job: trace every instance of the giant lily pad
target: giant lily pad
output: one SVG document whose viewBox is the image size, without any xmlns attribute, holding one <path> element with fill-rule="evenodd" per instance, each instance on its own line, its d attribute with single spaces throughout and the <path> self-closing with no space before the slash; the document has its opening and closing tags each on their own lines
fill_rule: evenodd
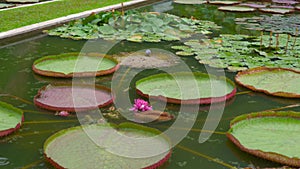
<svg viewBox="0 0 300 169">
<path fill-rule="evenodd" d="M 252 12 L 256 10 L 256 9 L 251 7 L 237 6 L 224 6 L 217 8 L 222 11 L 238 12 Z"/>
<path fill-rule="evenodd" d="M 34 98 L 34 103 L 38 106 L 49 110 L 58 111 L 69 111 L 73 112 L 78 111 L 83 111 L 95 109 L 99 107 L 103 107 L 108 105 L 112 103 L 112 97 L 109 89 L 101 86 L 74 85 L 73 86 L 69 85 L 49 85 L 40 89 L 38 93 Z"/>
<path fill-rule="evenodd" d="M 172 2 L 182 4 L 203 4 L 208 2 L 205 0 L 175 0 Z"/>
<path fill-rule="evenodd" d="M 101 168 L 118 169 L 122 168 L 141 169 L 152 169 L 157 168 L 167 161 L 171 155 L 171 146 L 169 140 L 161 134 L 158 130 L 130 123 L 123 123 L 117 126 L 113 125 L 97 124 L 70 128 L 59 131 L 46 140 L 44 144 L 44 150 L 45 158 L 53 165 L 58 168 L 78 169 L 87 168 Z"/>
<path fill-rule="evenodd" d="M 275 3 L 284 4 L 288 4 L 292 5 L 300 3 L 298 1 L 290 0 L 271 0 Z"/>
<path fill-rule="evenodd" d="M 21 109 L 16 108 L 9 104 L 2 102 L 0 102 L 0 137 L 5 136 L 19 129 L 24 119 L 23 113 Z"/>
<path fill-rule="evenodd" d="M 240 1 L 226 1 L 222 0 L 224 1 L 215 0 L 211 0 L 207 2 L 210 4 L 219 5 L 235 5 L 241 3 Z"/>
<path fill-rule="evenodd" d="M 112 15 L 104 22 L 99 23 L 92 20 L 91 22 L 85 23 L 83 19 L 71 23 L 48 31 L 46 31 L 49 35 L 58 36 L 66 38 L 79 39 L 93 39 L 102 38 L 106 40 L 126 40 L 134 42 L 150 42 L 171 41 L 175 41 L 190 37 L 194 34 L 199 34 L 210 33 L 209 30 L 221 28 L 212 22 L 194 19 L 184 18 L 169 14 L 152 12 L 143 13 L 134 11 L 127 11 L 124 16 Z M 96 18 L 102 18 L 104 14 L 106 16 L 108 15 L 106 13 L 96 14 Z"/>
<path fill-rule="evenodd" d="M 260 68 L 255 68 L 244 71 L 238 73 L 235 78 L 237 83 L 250 89 L 256 91 L 264 92 L 264 93 L 276 96 L 296 98 L 300 98 L 300 90 L 299 86 L 300 82 L 300 72 L 295 71 L 290 69 L 277 68 L 273 68 L 259 67 Z"/>
<path fill-rule="evenodd" d="M 97 76 L 109 74 L 114 72 L 119 66 L 117 61 L 110 57 L 95 53 L 83 54 L 85 53 L 65 53 L 65 54 L 46 56 L 39 59 L 35 61 L 32 67 L 34 72 L 38 74 L 46 76 L 59 77 L 65 77 L 65 78 L 77 76 Z"/>
<path fill-rule="evenodd" d="M 260 8 L 259 10 L 262 12 L 272 13 L 279 14 L 285 14 L 294 12 L 294 10 L 293 9 L 283 8 Z"/>
<path fill-rule="evenodd" d="M 215 102 L 221 102 L 233 97 L 236 93 L 236 89 L 234 83 L 224 77 L 216 77 L 212 75 L 204 74 L 199 72 L 193 73 L 195 74 L 190 73 L 180 72 L 181 73 L 167 74 L 159 74 L 146 77 L 137 81 L 136 84 L 137 93 L 143 96 L 147 97 L 151 97 L 171 103 L 182 104 L 209 104 Z M 199 94 L 197 91 L 198 88 Z"/>
<path fill-rule="evenodd" d="M 261 4 L 251 3 L 242 3 L 238 5 L 240 6 L 244 6 L 254 8 L 264 8 L 268 5 L 264 4 Z"/>
<path fill-rule="evenodd" d="M 257 10 L 255 9 L 258 9 L 263 12 L 273 13 L 278 14 L 285 14 L 295 12 L 295 10 L 294 10 L 296 6 L 299 2 L 296 1 L 282 0 L 266 1 L 252 1 L 248 3 L 248 1 L 242 2 L 244 3 L 237 1 L 223 1 L 211 0 L 206 3 L 211 4 L 224 5 L 218 8 L 218 9 L 223 11 L 236 12 L 252 12 Z"/>
<path fill-rule="evenodd" d="M 288 165 L 300 167 L 300 152 L 299 141 L 300 137 L 299 133 L 300 129 L 300 112 L 295 112 L 288 111 L 284 112 L 261 112 L 242 115 L 237 117 L 231 121 L 231 125 L 230 129 L 227 134 L 228 138 L 236 145 L 242 150 L 249 153 L 262 158 Z"/>
<path fill-rule="evenodd" d="M 295 7 L 294 6 L 286 5 L 271 5 L 270 8 L 279 8 L 283 9 L 281 8 L 285 9 L 283 8 L 290 9 L 294 9 Z"/>
</svg>

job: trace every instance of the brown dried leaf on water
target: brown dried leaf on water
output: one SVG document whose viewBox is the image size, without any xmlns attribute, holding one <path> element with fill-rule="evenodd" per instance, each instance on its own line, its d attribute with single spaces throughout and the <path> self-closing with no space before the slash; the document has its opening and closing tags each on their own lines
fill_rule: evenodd
<svg viewBox="0 0 300 169">
<path fill-rule="evenodd" d="M 150 111 L 140 112 L 134 113 L 134 116 L 137 120 L 145 122 L 164 122 L 172 120 L 175 118 L 174 116 L 167 112 L 160 111 L 156 110 L 148 110 Z"/>
<path fill-rule="evenodd" d="M 147 56 L 145 51 L 143 50 L 131 53 L 122 53 L 113 55 L 113 57 L 119 61 L 122 66 L 125 66 L 133 68 L 152 68 L 169 67 L 174 66 L 180 63 L 180 58 L 173 54 L 173 53 L 158 49 L 151 49 L 151 55 Z"/>
</svg>

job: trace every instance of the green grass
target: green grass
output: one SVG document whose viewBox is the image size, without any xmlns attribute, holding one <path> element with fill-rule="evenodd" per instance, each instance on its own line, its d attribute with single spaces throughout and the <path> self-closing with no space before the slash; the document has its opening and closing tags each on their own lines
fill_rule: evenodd
<svg viewBox="0 0 300 169">
<path fill-rule="evenodd" d="M 60 0 L 62 1 L 57 1 L 49 3 L 38 5 L 27 7 L 12 9 L 4 11 L 0 11 L 0 32 L 2 32 L 28 25 L 57 18 L 60 17 L 72 14 L 102 7 L 123 2 L 130 1 L 128 0 Z"/>
</svg>

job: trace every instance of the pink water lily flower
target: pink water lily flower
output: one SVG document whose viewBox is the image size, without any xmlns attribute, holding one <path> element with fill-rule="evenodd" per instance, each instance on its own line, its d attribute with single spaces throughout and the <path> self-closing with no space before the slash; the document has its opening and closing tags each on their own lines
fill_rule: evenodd
<svg viewBox="0 0 300 169">
<path fill-rule="evenodd" d="M 56 114 L 56 115 L 65 117 L 68 116 L 69 116 L 69 112 L 67 111 L 61 111 L 57 113 Z"/>
<path fill-rule="evenodd" d="M 148 102 L 142 99 L 136 99 L 135 98 L 133 107 L 129 109 L 131 111 L 140 112 L 149 111 L 147 110 L 152 110 L 152 106 L 150 106 Z"/>
</svg>

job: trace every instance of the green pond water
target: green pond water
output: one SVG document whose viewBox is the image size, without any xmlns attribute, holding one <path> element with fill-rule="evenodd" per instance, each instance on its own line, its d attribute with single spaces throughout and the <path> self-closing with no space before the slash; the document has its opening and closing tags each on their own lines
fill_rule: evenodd
<svg viewBox="0 0 300 169">
<path fill-rule="evenodd" d="M 80 52 L 87 41 L 77 41 L 55 37 L 50 37 L 43 34 L 39 33 L 12 43 L 1 42 L 0 53 L 0 100 L 11 104 L 25 111 L 25 122 L 19 131 L 6 137 L 0 139 L 0 168 L 6 169 L 21 168 L 37 168 L 35 169 L 54 168 L 45 161 L 43 155 L 43 143 L 52 134 L 62 129 L 80 125 L 75 114 L 68 117 L 64 117 L 54 116 L 54 112 L 47 111 L 36 107 L 33 103 L 33 98 L 41 87 L 51 83 L 55 83 L 62 82 L 71 83 L 71 80 L 50 78 L 44 77 L 34 74 L 31 68 L 33 62 L 38 58 L 48 55 L 53 55 L 70 52 Z M 259 93 L 253 93 L 252 92 L 237 95 L 227 103 L 219 123 L 219 116 L 213 114 L 214 109 L 208 114 L 208 106 L 201 106 L 197 116 L 197 119 L 191 130 L 179 144 L 173 150 L 172 156 L 168 163 L 161 167 L 167 169 L 177 169 L 181 168 L 194 169 L 217 169 L 222 168 L 255 166 L 264 167 L 277 167 L 282 165 L 257 158 L 241 151 L 227 139 L 223 132 L 228 131 L 230 120 L 239 115 L 253 112 L 262 111 L 294 104 L 299 103 L 299 99 L 287 99 L 269 96 Z M 170 0 L 150 6 L 141 8 L 140 11 L 159 11 L 187 17 L 193 16 L 200 19 L 211 20 L 224 27 L 219 31 L 215 32 L 212 36 L 216 36 L 220 33 L 234 33 L 257 34 L 257 32 L 251 32 L 247 30 L 243 30 L 240 26 L 234 24 L 234 18 L 245 16 L 253 16 L 260 13 L 246 14 L 225 13 L 217 10 L 216 6 L 198 5 L 185 5 L 173 4 Z M 108 53 L 112 54 L 122 52 L 136 51 L 149 48 L 157 48 L 175 52 L 171 47 L 174 43 L 165 42 L 159 43 L 141 43 L 121 42 L 113 46 Z M 203 143 L 199 143 L 198 139 L 205 122 L 212 124 L 218 124 L 215 131 L 208 140 Z M 192 71 L 206 72 L 205 66 L 201 65 L 192 57 L 182 57 L 183 62 L 187 64 Z M 110 87 L 113 75 L 96 78 L 96 84 Z M 153 69 L 140 72 L 130 83 L 133 84 L 136 80 L 158 72 L 158 70 Z M 173 124 L 171 122 L 148 124 L 146 125 L 164 131 Z M 177 116 L 180 106 L 169 104 L 165 110 Z M 131 99 L 138 98 L 132 87 L 128 91 Z M 118 119 L 108 118 L 108 122 L 119 123 L 125 121 L 124 119 Z M 225 72 L 227 77 L 233 80 L 235 73 L 229 72 Z M 238 92 L 250 91 L 237 85 Z M 300 111 L 299 107 L 284 110 Z M 127 69 L 122 69 L 118 72 L 121 76 Z M 103 107 L 102 112 L 108 109 Z M 214 70 L 218 74 L 218 70 Z"/>
</svg>

